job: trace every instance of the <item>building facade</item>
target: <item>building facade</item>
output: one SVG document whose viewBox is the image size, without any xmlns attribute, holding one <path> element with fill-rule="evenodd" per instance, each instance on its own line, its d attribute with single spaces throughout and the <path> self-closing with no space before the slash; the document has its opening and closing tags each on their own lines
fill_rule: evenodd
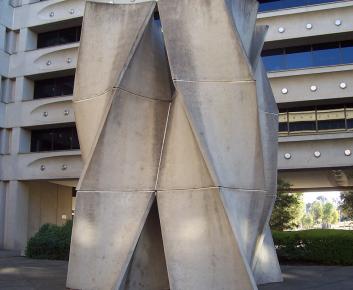
<svg viewBox="0 0 353 290">
<path fill-rule="evenodd" d="M 20 0 L 14 1 L 2 0 L 0 4 L 0 165 L 0 248 L 23 250 L 27 240 L 45 223 L 61 224 L 71 218 L 75 203 L 75 188 L 82 166 L 72 103 L 73 86 L 85 0 Z M 349 189 L 353 183 L 352 157 L 353 145 L 353 18 L 353 1 L 313 0 L 270 0 L 260 1 L 259 23 L 270 25 L 263 53 L 263 58 L 280 111 L 279 177 L 289 181 L 297 189 Z"/>
</svg>

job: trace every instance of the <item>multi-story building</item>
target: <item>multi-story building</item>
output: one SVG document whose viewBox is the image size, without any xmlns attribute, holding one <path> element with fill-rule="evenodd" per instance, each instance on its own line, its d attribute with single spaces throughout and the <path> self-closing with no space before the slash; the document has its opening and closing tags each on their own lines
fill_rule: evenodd
<svg viewBox="0 0 353 290">
<path fill-rule="evenodd" d="M 0 176 L 0 248 L 24 250 L 26 241 L 45 223 L 61 224 L 71 218 L 75 200 L 75 187 L 82 168 L 74 114 L 71 103 L 84 4 L 85 0 L 1 0 L 0 5 Z M 261 1 L 258 23 L 270 25 L 263 53 L 263 57 L 280 111 L 280 123 L 279 176 L 291 182 L 296 189 L 315 189 L 348 188 L 352 185 L 353 117 L 353 12 L 353 1 L 313 0 L 271 0 Z"/>
</svg>

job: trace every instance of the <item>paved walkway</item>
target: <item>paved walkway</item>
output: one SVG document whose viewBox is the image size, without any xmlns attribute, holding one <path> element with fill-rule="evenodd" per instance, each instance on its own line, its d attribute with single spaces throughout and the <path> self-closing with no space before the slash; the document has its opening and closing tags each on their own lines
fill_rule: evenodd
<svg viewBox="0 0 353 290">
<path fill-rule="evenodd" d="M 293 266 L 281 266 L 284 279 L 284 283 L 278 283 L 270 284 L 259 287 L 259 290 L 353 290 L 353 267 L 324 266 L 300 266 L 297 265 Z"/>
<path fill-rule="evenodd" d="M 6 257 L 0 255 L 0 290 L 65 290 L 66 275 L 67 269 L 67 262 L 61 261 L 33 260 L 21 257 Z M 282 266 L 285 281 L 284 283 L 272 284 L 259 287 L 259 290 L 353 290 L 353 267 L 336 267 L 314 266 Z"/>
<path fill-rule="evenodd" d="M 67 288 L 65 286 L 67 270 L 67 262 L 63 261 L 34 260 L 21 257 L 8 257 L 4 258 L 0 258 L 0 290 L 63 290 Z"/>
</svg>

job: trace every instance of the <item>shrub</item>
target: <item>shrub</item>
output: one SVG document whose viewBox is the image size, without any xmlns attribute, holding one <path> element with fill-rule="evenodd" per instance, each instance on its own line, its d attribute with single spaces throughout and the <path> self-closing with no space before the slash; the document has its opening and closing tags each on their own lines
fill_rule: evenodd
<svg viewBox="0 0 353 290">
<path fill-rule="evenodd" d="M 28 241 L 26 249 L 26 256 L 30 258 L 40 259 L 61 260 L 68 260 L 69 258 L 70 245 L 72 228 L 72 221 L 68 221 L 62 226 L 47 224 L 43 225 L 35 235 Z"/>
<path fill-rule="evenodd" d="M 337 230 L 329 230 L 315 229 L 317 230 L 296 231 L 280 232 L 274 231 L 273 234 L 274 241 L 280 261 L 309 262 L 327 265 L 353 265 L 353 231 Z"/>
</svg>

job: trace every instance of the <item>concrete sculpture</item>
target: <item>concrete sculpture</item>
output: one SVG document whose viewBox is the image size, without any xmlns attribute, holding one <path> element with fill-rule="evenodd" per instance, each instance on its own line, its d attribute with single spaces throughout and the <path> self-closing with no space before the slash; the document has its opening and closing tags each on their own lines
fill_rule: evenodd
<svg viewBox="0 0 353 290">
<path fill-rule="evenodd" d="M 162 290 L 238 290 L 257 289 L 256 284 L 278 281 L 282 279 L 268 224 L 276 193 L 277 123 L 278 111 L 260 58 L 266 27 L 256 27 L 257 0 L 178 0 L 142 1 L 136 0 L 111 3 L 86 2 L 78 64 L 75 81 L 74 101 L 78 130 L 85 167 L 79 182 L 67 284 L 71 289 Z M 160 21 L 155 17 L 158 8 Z"/>
</svg>

